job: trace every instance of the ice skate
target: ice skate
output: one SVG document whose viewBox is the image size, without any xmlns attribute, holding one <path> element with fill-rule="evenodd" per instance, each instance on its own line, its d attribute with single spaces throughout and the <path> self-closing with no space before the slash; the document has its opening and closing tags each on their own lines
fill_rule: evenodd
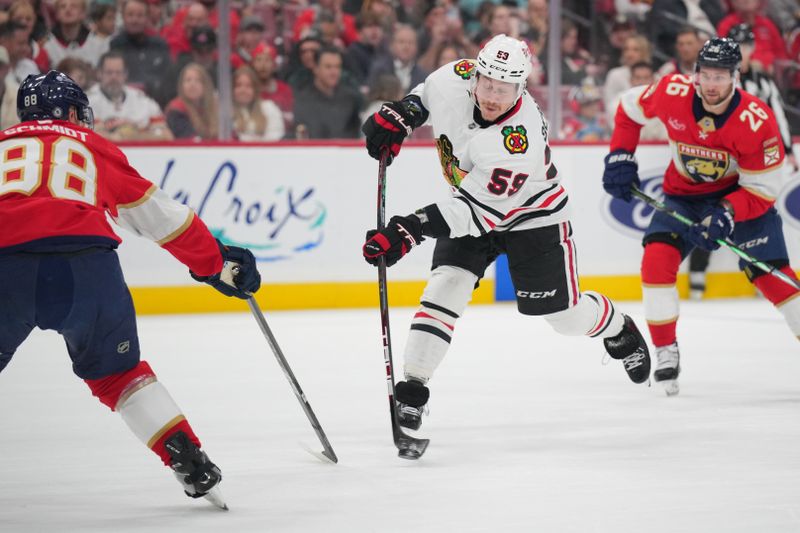
<svg viewBox="0 0 800 533">
<path fill-rule="evenodd" d="M 656 348 L 657 365 L 654 374 L 654 378 L 664 389 L 668 397 L 679 394 L 679 385 L 677 379 L 680 373 L 680 356 L 677 341 L 669 345 Z"/>
<path fill-rule="evenodd" d="M 412 379 L 405 381 L 401 381 L 396 384 L 395 391 L 395 398 L 397 405 L 397 415 L 399 424 L 404 427 L 413 430 L 418 430 L 422 423 L 422 416 L 426 411 L 426 407 L 430 394 L 429 389 L 419 381 Z"/>
<path fill-rule="evenodd" d="M 166 449 L 172 459 L 171 466 L 177 478 L 182 485 L 187 496 L 194 498 L 203 497 L 216 506 L 224 510 L 228 510 L 218 486 L 222 479 L 220 469 L 209 460 L 208 456 L 193 443 L 184 432 L 179 431 L 165 441 Z"/>
<path fill-rule="evenodd" d="M 641 334 L 630 316 L 624 315 L 625 320 L 622 331 L 616 336 L 603 339 L 606 350 L 611 358 L 622 360 L 625 370 L 632 381 L 639 384 L 649 381 L 649 377 L 651 365 L 648 347 Z"/>
</svg>

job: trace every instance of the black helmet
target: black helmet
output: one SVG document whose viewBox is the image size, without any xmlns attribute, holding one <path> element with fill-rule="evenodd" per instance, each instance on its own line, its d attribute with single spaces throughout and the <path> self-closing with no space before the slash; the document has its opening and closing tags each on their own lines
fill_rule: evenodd
<svg viewBox="0 0 800 533">
<path fill-rule="evenodd" d="M 752 44 L 755 40 L 755 36 L 750 25 L 745 23 L 741 23 L 732 27 L 729 31 L 727 37 L 739 44 Z"/>
<path fill-rule="evenodd" d="M 735 41 L 729 38 L 723 38 L 718 37 L 707 40 L 698 54 L 695 66 L 695 72 L 699 71 L 701 66 L 726 69 L 732 73 L 738 70 L 742 58 L 739 46 Z"/>
<path fill-rule="evenodd" d="M 52 70 L 46 74 L 40 75 L 29 75 L 20 86 L 17 96 L 17 114 L 21 121 L 52 119 L 61 120 L 68 120 L 70 107 L 75 107 L 80 121 L 90 128 L 93 127 L 93 115 L 88 98 L 79 85 L 68 76 L 58 71 Z"/>
</svg>

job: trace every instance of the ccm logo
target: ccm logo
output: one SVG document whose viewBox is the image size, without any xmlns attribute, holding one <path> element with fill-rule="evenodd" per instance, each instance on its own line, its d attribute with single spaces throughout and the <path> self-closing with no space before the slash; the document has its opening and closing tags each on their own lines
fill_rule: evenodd
<svg viewBox="0 0 800 533">
<path fill-rule="evenodd" d="M 741 244 L 740 247 L 746 249 L 752 248 L 763 244 L 767 244 L 769 237 L 762 237 L 760 238 L 754 239 Z"/>
<path fill-rule="evenodd" d="M 548 298 L 552 297 L 556 295 L 557 289 L 550 291 L 533 292 L 527 291 L 523 291 L 519 290 L 515 292 L 518 297 L 526 298 L 539 299 Z"/>
</svg>

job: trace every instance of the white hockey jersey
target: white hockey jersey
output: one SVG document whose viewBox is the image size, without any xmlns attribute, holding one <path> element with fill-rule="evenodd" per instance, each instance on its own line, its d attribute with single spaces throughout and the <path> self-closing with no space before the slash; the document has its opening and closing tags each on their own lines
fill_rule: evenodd
<svg viewBox="0 0 800 533">
<path fill-rule="evenodd" d="M 569 217 L 568 198 L 551 158 L 547 123 L 540 109 L 531 96 L 525 93 L 513 108 L 494 124 L 482 124 L 469 93 L 470 77 L 474 74 L 475 64 L 474 60 L 465 59 L 442 66 L 409 93 L 419 97 L 424 107 L 429 113 L 428 122 L 433 128 L 443 172 L 453 191 L 453 199 L 435 204 L 449 226 L 451 238 L 468 235 L 479 236 L 491 231 L 523 230 L 551 225 L 566 221 Z"/>
</svg>

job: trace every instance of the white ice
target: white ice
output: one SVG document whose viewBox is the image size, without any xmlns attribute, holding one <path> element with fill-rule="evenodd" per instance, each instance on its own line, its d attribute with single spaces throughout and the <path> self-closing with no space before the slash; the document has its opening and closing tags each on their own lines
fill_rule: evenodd
<svg viewBox="0 0 800 533">
<path fill-rule="evenodd" d="M 189 418 L 210 456 L 224 471 L 223 491 L 231 510 L 225 514 L 204 501 L 189 500 L 157 458 L 132 436 L 117 415 L 106 410 L 72 374 L 62 339 L 52 332 L 35 331 L 0 376 L 0 525 L 2 533 L 74 531 L 123 533 L 133 531 L 198 532 L 613 532 L 800 532 L 800 349 L 778 312 L 762 299 L 683 303 L 679 328 L 683 370 L 680 396 L 668 399 L 658 386 L 633 386 L 616 360 L 603 365 L 600 341 L 557 336 L 542 320 L 518 315 L 513 305 L 472 306 L 458 324 L 451 351 L 431 383 L 430 414 L 419 433 L 432 439 L 427 453 L 417 462 L 399 459 L 391 441 L 378 311 L 372 310 L 266 313 L 267 319 L 341 460 L 338 465 L 323 463 L 305 450 L 322 450 L 252 316 L 248 314 L 143 317 L 138 321 L 143 353 Z M 395 363 L 401 375 L 402 348 L 413 309 L 392 309 Z M 621 306 L 642 325 L 641 304 L 623 302 Z"/>
</svg>

